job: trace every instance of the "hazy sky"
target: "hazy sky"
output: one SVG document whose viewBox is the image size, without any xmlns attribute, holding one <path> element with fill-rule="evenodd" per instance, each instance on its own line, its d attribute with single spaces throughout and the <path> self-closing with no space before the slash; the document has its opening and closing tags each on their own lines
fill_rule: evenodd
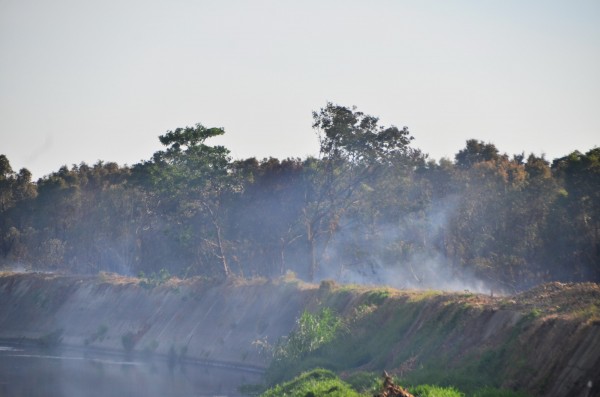
<svg viewBox="0 0 600 397">
<path fill-rule="evenodd" d="M 452 157 L 470 137 L 494 143 L 502 152 L 546 154 L 549 160 L 576 150 L 586 151 L 600 144 L 600 0 L 393 1 L 261 0 L 246 1 L 158 0 L 0 0 L 0 153 L 7 155 L 15 170 L 26 166 L 37 178 L 56 170 L 63 164 L 94 163 L 99 159 L 131 165 L 150 156 L 161 147 L 157 137 L 166 131 L 199 122 L 208 127 L 224 127 L 227 135 L 217 142 L 229 147 L 234 158 L 259 157 L 302 157 L 319 152 L 310 114 L 330 101 L 379 116 L 384 124 L 407 126 L 415 138 L 414 145 L 435 158 Z"/>
</svg>

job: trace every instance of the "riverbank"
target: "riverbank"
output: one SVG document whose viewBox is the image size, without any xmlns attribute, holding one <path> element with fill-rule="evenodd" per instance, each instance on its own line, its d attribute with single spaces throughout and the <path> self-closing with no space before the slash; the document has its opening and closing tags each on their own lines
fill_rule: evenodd
<svg viewBox="0 0 600 397">
<path fill-rule="evenodd" d="M 109 275 L 94 277 L 67 276 L 50 274 L 5 274 L 0 279 L 0 338 L 17 340 L 22 339 L 37 341 L 43 345 L 60 344 L 118 351 L 168 355 L 199 360 L 216 361 L 263 368 L 268 362 L 266 357 L 261 357 L 252 342 L 265 338 L 273 340 L 290 332 L 308 297 L 303 289 L 289 283 L 274 284 L 264 280 L 249 282 L 242 280 L 231 280 L 225 283 L 216 283 L 202 279 L 184 281 L 172 280 L 158 286 L 148 286 L 138 279 Z M 284 295 L 288 297 L 284 302 L 279 298 Z"/>
<path fill-rule="evenodd" d="M 332 369 L 343 375 L 357 372 L 387 370 L 394 375 L 409 376 L 419 383 L 444 383 L 461 378 L 541 395 L 565 396 L 585 389 L 588 381 L 600 386 L 597 370 L 600 366 L 600 287 L 595 284 L 548 284 L 513 297 L 491 297 L 468 292 L 448 293 L 437 291 L 401 291 L 385 288 L 336 285 L 329 281 L 314 286 L 293 278 L 244 280 L 234 279 L 219 283 L 207 280 L 169 280 L 158 285 L 149 285 L 142 280 L 107 274 L 91 277 L 68 276 L 51 274 L 21 274 L 5 273 L 0 276 L 0 338 L 36 341 L 42 343 L 137 354 L 160 355 L 169 358 L 213 361 L 263 370 L 269 363 L 269 358 L 256 342 L 273 344 L 292 330 L 304 309 L 312 312 L 328 306 L 344 320 L 346 333 L 306 358 L 294 372 L 321 366 Z"/>
</svg>

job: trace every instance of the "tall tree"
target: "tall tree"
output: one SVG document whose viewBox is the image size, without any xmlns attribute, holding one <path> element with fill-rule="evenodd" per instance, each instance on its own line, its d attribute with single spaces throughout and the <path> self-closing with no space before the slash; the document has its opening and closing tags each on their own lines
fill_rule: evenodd
<svg viewBox="0 0 600 397">
<path fill-rule="evenodd" d="M 554 234 L 556 245 L 564 247 L 562 255 L 567 255 L 564 262 L 570 264 L 568 271 L 578 280 L 600 280 L 600 148 L 594 148 L 584 154 L 578 151 L 553 161 L 552 170 L 563 185 L 564 189 L 561 201 L 562 208 L 557 208 L 555 221 L 561 222 L 560 234 Z"/>
<path fill-rule="evenodd" d="M 211 146 L 204 144 L 207 139 L 225 134 L 223 128 L 207 128 L 200 124 L 190 127 L 178 128 L 159 137 L 160 141 L 167 149 L 155 153 L 151 161 L 136 166 L 136 172 L 146 175 L 162 201 L 162 209 L 168 211 L 175 216 L 174 222 L 184 224 L 192 222 L 193 218 L 202 221 L 208 221 L 212 229 L 212 238 L 198 235 L 196 242 L 198 249 L 202 246 L 212 249 L 221 264 L 223 275 L 230 277 L 231 273 L 222 223 L 222 204 L 227 194 L 239 192 L 241 186 L 235 175 L 230 172 L 230 163 L 229 150 L 222 146 Z"/>
<path fill-rule="evenodd" d="M 308 164 L 308 169 L 312 168 L 315 172 L 306 174 L 312 179 L 312 190 L 307 192 L 303 218 L 306 238 L 310 253 L 309 278 L 313 279 L 318 268 L 320 259 L 333 235 L 340 228 L 340 222 L 347 211 L 354 206 L 361 190 L 369 189 L 369 185 L 375 185 L 378 179 L 384 176 L 386 170 L 390 170 L 399 164 L 405 164 L 412 153 L 409 144 L 412 140 L 407 127 L 400 129 L 394 126 L 381 126 L 377 117 L 367 115 L 353 108 L 328 103 L 325 107 L 313 113 L 313 127 L 317 132 L 320 143 L 320 160 Z"/>
</svg>

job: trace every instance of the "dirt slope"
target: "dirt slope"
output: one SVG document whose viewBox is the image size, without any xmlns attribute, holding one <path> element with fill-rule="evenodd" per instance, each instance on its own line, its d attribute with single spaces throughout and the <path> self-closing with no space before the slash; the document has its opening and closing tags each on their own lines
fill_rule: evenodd
<svg viewBox="0 0 600 397">
<path fill-rule="evenodd" d="M 504 386 L 528 391 L 535 395 L 563 396 L 585 394 L 588 381 L 592 381 L 596 392 L 600 382 L 600 287 L 595 284 L 548 284 L 514 297 L 491 297 L 467 293 L 420 292 L 338 285 L 326 282 L 319 285 L 307 285 L 296 280 L 254 281 L 233 280 L 220 284 L 203 281 L 174 281 L 152 288 L 142 286 L 138 280 L 106 275 L 88 278 L 38 274 L 5 274 L 0 275 L 0 338 L 48 340 L 48 336 L 60 334 L 63 344 L 125 351 L 129 342 L 136 353 L 182 354 L 187 357 L 221 361 L 249 366 L 263 367 L 268 363 L 253 343 L 258 340 L 273 342 L 290 332 L 303 309 L 314 310 L 324 305 L 334 308 L 345 320 L 348 330 L 336 343 L 317 353 L 313 363 L 342 371 L 386 369 L 396 374 L 422 376 L 424 381 L 442 376 L 473 376 L 485 383 L 494 380 Z"/>
<path fill-rule="evenodd" d="M 348 365 L 335 367 L 340 371 L 353 371 L 357 368 L 372 371 L 385 369 L 401 376 L 408 375 L 420 382 L 449 382 L 468 378 L 470 384 L 491 385 L 527 391 L 534 395 L 549 396 L 586 395 L 588 382 L 594 385 L 593 392 L 600 394 L 600 287 L 596 284 L 567 284 L 551 283 L 513 297 L 490 297 L 468 293 L 414 292 L 386 290 L 372 290 L 340 300 L 345 287 L 337 287 L 338 302 L 330 301 L 351 318 L 351 332 L 330 351 L 315 359 L 330 367 L 340 362 Z"/>
<path fill-rule="evenodd" d="M 0 338 L 13 338 L 42 339 L 61 330 L 62 344 L 125 351 L 127 342 L 131 344 L 135 352 L 169 354 L 171 350 L 197 359 L 216 360 L 247 365 L 264 366 L 265 360 L 252 343 L 258 339 L 274 339 L 289 332 L 307 297 L 307 292 L 285 283 L 275 285 L 263 281 L 253 283 L 233 282 L 217 285 L 199 280 L 188 282 L 172 282 L 152 288 L 141 286 L 139 280 L 107 276 L 96 278 L 36 274 L 0 276 Z M 285 300 L 278 299 L 278 296 L 286 296 Z"/>
</svg>

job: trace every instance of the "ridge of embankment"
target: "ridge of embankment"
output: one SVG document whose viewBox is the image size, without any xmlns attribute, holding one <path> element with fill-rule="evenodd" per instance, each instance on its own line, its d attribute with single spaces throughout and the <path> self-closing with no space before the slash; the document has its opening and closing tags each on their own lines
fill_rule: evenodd
<svg viewBox="0 0 600 397">
<path fill-rule="evenodd" d="M 402 376 L 409 374 L 425 382 L 444 382 L 455 376 L 470 376 L 483 385 L 491 383 L 540 395 L 567 396 L 585 392 L 588 382 L 592 380 L 595 392 L 600 384 L 600 299 L 600 287 L 596 284 L 548 284 L 514 297 L 489 297 L 468 293 L 445 293 L 434 291 L 398 291 L 392 289 L 337 285 L 331 282 L 312 285 L 295 280 L 229 280 L 220 284 L 203 280 L 170 281 L 154 287 L 145 286 L 137 279 L 106 275 L 83 277 L 46 274 L 0 274 L 0 338 L 44 341 L 59 334 L 64 345 L 124 351 L 130 349 L 136 353 L 173 354 L 191 359 L 210 360 L 263 369 L 269 361 L 253 343 L 258 340 L 273 343 L 292 330 L 299 315 L 305 310 L 313 311 L 323 306 L 332 307 L 344 320 L 348 330 L 334 342 L 311 355 L 302 363 L 307 367 L 324 366 L 341 372 L 386 370 Z"/>
</svg>

